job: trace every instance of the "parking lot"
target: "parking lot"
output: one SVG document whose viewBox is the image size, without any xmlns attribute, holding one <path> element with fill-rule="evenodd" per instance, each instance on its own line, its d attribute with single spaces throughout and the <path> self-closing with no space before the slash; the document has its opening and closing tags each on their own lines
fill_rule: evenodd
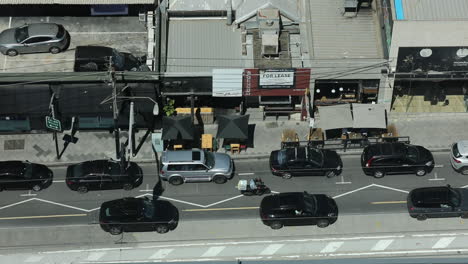
<svg viewBox="0 0 468 264">
<path fill-rule="evenodd" d="M 71 43 L 68 49 L 58 54 L 44 53 L 19 55 L 15 57 L 11 57 L 0 54 L 0 72 L 73 72 L 74 51 L 76 46 L 87 45 L 96 45 L 112 47 L 120 51 L 129 52 L 137 56 L 141 56 L 147 54 L 147 30 L 144 22 L 139 21 L 138 16 L 122 17 L 38 17 L 0 17 L 0 31 L 10 28 L 20 26 L 26 23 L 31 23 L 48 22 L 62 24 L 70 34 L 71 38 Z"/>
</svg>

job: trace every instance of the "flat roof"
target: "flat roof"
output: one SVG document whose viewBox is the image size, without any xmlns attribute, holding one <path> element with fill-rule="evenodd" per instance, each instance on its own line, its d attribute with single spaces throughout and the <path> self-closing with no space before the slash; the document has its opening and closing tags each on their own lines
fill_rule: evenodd
<svg viewBox="0 0 468 264">
<path fill-rule="evenodd" d="M 93 5 L 97 4 L 97 0 L 1 0 L 0 4 L 5 5 L 9 5 L 9 4 L 13 5 L 34 4 L 48 4 L 52 5 L 56 4 L 69 5 Z M 155 0 L 99 0 L 99 5 L 120 4 L 155 4 Z"/>
</svg>

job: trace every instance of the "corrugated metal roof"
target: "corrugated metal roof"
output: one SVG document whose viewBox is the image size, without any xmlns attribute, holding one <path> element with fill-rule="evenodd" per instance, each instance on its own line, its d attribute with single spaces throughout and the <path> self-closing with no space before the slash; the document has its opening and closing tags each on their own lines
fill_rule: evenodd
<svg viewBox="0 0 468 264">
<path fill-rule="evenodd" d="M 171 73 L 178 72 L 203 74 L 211 77 L 213 68 L 244 68 L 241 51 L 241 35 L 239 30 L 234 27 L 226 25 L 226 19 L 172 19 L 169 21 L 167 66 L 166 72 Z"/>
<path fill-rule="evenodd" d="M 75 5 L 91 5 L 100 4 L 104 5 L 111 4 L 155 4 L 155 0 L 98 0 L 100 1 L 92 0 L 0 0 L 0 5 L 4 5 L 11 4 L 15 5 L 18 4 L 52 4 Z"/>
<path fill-rule="evenodd" d="M 343 79 L 341 80 L 349 79 L 380 79 L 382 75 L 380 70 L 387 67 L 383 65 L 387 63 L 386 59 L 327 59 L 319 60 L 311 60 L 311 79 Z"/>
<path fill-rule="evenodd" d="M 403 0 L 402 3 L 405 20 L 435 20 L 439 21 L 444 20 L 468 20 L 468 0 Z"/>
</svg>

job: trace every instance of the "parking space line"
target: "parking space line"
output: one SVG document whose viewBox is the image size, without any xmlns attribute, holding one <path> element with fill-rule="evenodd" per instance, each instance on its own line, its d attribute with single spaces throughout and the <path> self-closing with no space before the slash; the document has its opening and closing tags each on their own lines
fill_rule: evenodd
<svg viewBox="0 0 468 264">
<path fill-rule="evenodd" d="M 161 249 L 159 250 L 151 256 L 150 255 L 149 259 L 160 259 L 164 258 L 171 253 L 174 249 L 168 248 L 170 249 Z"/>
<path fill-rule="evenodd" d="M 442 168 L 445 166 L 442 164 L 437 164 L 433 166 L 436 168 Z"/>
<path fill-rule="evenodd" d="M 436 177 L 438 176 L 437 172 L 434 172 L 434 178 L 431 178 L 427 180 L 432 181 L 445 180 L 445 178 L 440 178 Z"/>
<path fill-rule="evenodd" d="M 38 255 L 34 255 L 29 257 L 23 262 L 31 263 L 34 262 L 38 262 L 42 260 L 45 257 L 43 256 Z"/>
<path fill-rule="evenodd" d="M 455 238 L 456 237 L 442 237 L 444 238 L 440 238 L 432 248 L 433 249 L 440 249 L 448 247 L 451 244 Z"/>
<path fill-rule="evenodd" d="M 28 219 L 33 219 L 50 218 L 54 218 L 73 217 L 80 217 L 87 216 L 87 214 L 68 214 L 64 215 L 52 215 L 34 216 L 26 216 L 8 217 L 0 217 L 0 220 L 11 220 Z"/>
<path fill-rule="evenodd" d="M 239 176 L 246 175 L 254 175 L 254 173 L 238 173 Z"/>
<path fill-rule="evenodd" d="M 380 240 L 372 247 L 371 251 L 382 251 L 386 249 L 394 240 L 393 239 L 391 240 Z"/>
<path fill-rule="evenodd" d="M 345 242 L 330 242 L 319 252 L 322 253 L 330 253 L 334 252 L 340 248 L 343 244 Z"/>
<path fill-rule="evenodd" d="M 189 212 L 206 211 L 215 211 L 232 210 L 244 210 L 259 209 L 259 207 L 234 207 L 232 208 L 212 208 L 194 209 L 185 209 L 181 211 L 184 211 Z"/>
<path fill-rule="evenodd" d="M 113 34 L 147 34 L 147 32 L 111 32 L 105 31 L 107 32 L 68 32 L 72 35 L 76 35 L 81 34 L 85 35 L 86 34 L 95 35 L 99 35 L 108 34 L 106 35 Z"/>
<path fill-rule="evenodd" d="M 53 183 L 63 183 L 66 181 L 64 180 L 54 180 Z"/>
<path fill-rule="evenodd" d="M 263 251 L 258 254 L 260 255 L 272 255 L 278 251 L 278 250 L 284 246 L 284 244 L 274 244 L 267 246 Z"/>
<path fill-rule="evenodd" d="M 106 254 L 108 253 L 106 252 L 93 252 L 91 253 L 90 253 L 86 259 L 88 261 L 96 261 L 100 259 Z"/>
<path fill-rule="evenodd" d="M 226 248 L 225 246 L 214 246 L 216 247 L 211 247 L 206 251 L 203 253 L 201 257 L 212 257 L 217 256 L 220 252 Z"/>
<path fill-rule="evenodd" d="M 408 202 L 406 201 L 380 201 L 378 202 L 372 202 L 369 204 L 376 204 L 374 205 L 385 204 L 403 204 Z"/>
<path fill-rule="evenodd" d="M 344 180 L 344 176 L 343 175 L 339 176 L 341 177 L 341 181 L 340 182 L 336 182 L 336 184 L 351 184 L 351 182 L 345 182 Z"/>
</svg>

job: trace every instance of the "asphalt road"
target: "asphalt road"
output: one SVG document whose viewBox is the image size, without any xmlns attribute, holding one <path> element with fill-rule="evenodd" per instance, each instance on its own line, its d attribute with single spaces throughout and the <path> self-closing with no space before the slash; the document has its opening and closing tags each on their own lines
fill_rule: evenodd
<svg viewBox="0 0 468 264">
<path fill-rule="evenodd" d="M 310 193 L 323 193 L 335 198 L 338 204 L 340 215 L 362 214 L 399 213 L 406 212 L 406 196 L 408 191 L 416 187 L 435 186 L 450 184 L 456 187 L 461 187 L 467 184 L 466 177 L 453 171 L 448 160 L 448 153 L 434 153 L 436 167 L 433 172 L 423 177 L 412 175 L 393 175 L 378 179 L 364 175 L 360 167 L 359 155 L 343 155 L 344 168 L 342 176 L 329 179 L 325 177 L 298 177 L 286 180 L 272 175 L 269 170 L 268 160 L 236 160 L 236 175 L 232 180 L 220 185 L 213 183 L 187 183 L 180 186 L 172 186 L 166 182 L 162 183 L 164 189 L 159 199 L 170 200 L 180 210 L 180 221 L 207 219 L 235 219 L 258 218 L 258 206 L 263 196 L 246 197 L 241 195 L 236 188 L 238 179 L 249 179 L 253 177 L 261 177 L 273 192 L 306 191 Z M 24 191 L 5 191 L 0 194 L 0 227 L 58 225 L 91 224 L 99 222 L 97 216 L 100 204 L 105 201 L 131 196 L 153 196 L 153 188 L 157 182 L 156 169 L 155 164 L 142 164 L 144 180 L 142 185 L 131 191 L 118 190 L 104 191 L 92 191 L 83 195 L 69 190 L 64 181 L 66 168 L 53 168 L 55 177 L 54 182 L 50 187 L 37 193 Z"/>
</svg>

